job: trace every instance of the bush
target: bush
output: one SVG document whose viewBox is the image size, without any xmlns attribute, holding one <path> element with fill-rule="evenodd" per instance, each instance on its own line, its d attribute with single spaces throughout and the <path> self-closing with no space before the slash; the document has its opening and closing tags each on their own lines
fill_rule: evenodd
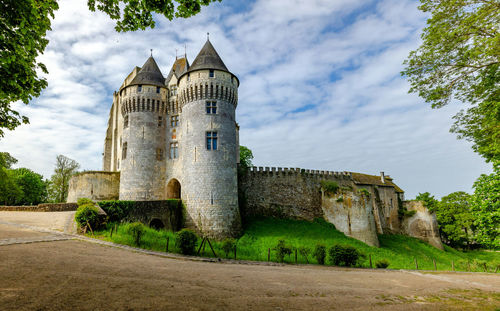
<svg viewBox="0 0 500 311">
<path fill-rule="evenodd" d="M 348 245 L 335 245 L 329 249 L 329 255 L 330 261 L 333 265 L 340 266 L 355 266 L 360 260 L 363 256 L 356 248 Z"/>
<path fill-rule="evenodd" d="M 307 263 L 309 263 L 308 259 L 308 255 L 309 255 L 311 250 L 310 249 L 310 248 L 304 246 L 300 246 L 298 249 L 299 254 L 304 257 Z"/>
<path fill-rule="evenodd" d="M 381 268 L 383 269 L 387 268 L 390 264 L 388 260 L 384 259 L 383 259 L 381 260 L 380 260 L 375 263 L 375 267 L 377 268 Z"/>
<path fill-rule="evenodd" d="M 77 205 L 80 206 L 87 204 L 94 204 L 94 203 L 91 199 L 85 198 L 79 198 L 77 201 Z"/>
<path fill-rule="evenodd" d="M 317 260 L 318 264 L 324 265 L 325 261 L 326 253 L 326 247 L 322 245 L 318 244 L 318 246 L 317 244 L 313 253 L 313 257 Z"/>
<path fill-rule="evenodd" d="M 326 194 L 330 196 L 336 194 L 339 187 L 338 183 L 337 183 L 333 181 L 322 180 L 320 183 L 323 190 L 324 190 Z"/>
<path fill-rule="evenodd" d="M 133 237 L 135 245 L 140 246 L 141 239 L 145 231 L 145 227 L 142 223 L 138 222 L 133 222 L 135 223 L 130 223 L 128 227 L 128 233 Z"/>
<path fill-rule="evenodd" d="M 175 244 L 182 254 L 188 255 L 192 255 L 195 253 L 195 249 L 197 241 L 197 236 L 192 230 L 186 229 L 182 229 L 176 233 L 176 239 Z"/>
<path fill-rule="evenodd" d="M 370 197 L 370 193 L 367 189 L 363 188 L 362 188 L 358 189 L 358 190 L 360 194 L 365 196 L 369 198 Z"/>
<path fill-rule="evenodd" d="M 236 241 L 233 239 L 227 239 L 223 241 L 222 245 L 222 249 L 224 252 L 226 256 L 226 258 L 229 258 L 229 255 L 233 253 L 236 246 Z"/>
<path fill-rule="evenodd" d="M 75 214 L 75 220 L 79 226 L 81 228 L 85 227 L 88 223 L 92 229 L 93 230 L 97 229 L 100 225 L 99 220 L 99 212 L 97 207 L 92 203 L 89 203 L 79 206 Z"/>
<path fill-rule="evenodd" d="M 135 205 L 135 201 L 126 201 L 112 200 L 107 201 L 101 201 L 97 204 L 107 213 L 110 222 L 121 222 L 124 218 L 128 216 L 129 212 Z"/>
<path fill-rule="evenodd" d="M 292 252 L 291 247 L 286 246 L 285 241 L 286 240 L 279 240 L 277 246 L 273 249 L 276 250 L 276 255 L 279 262 L 283 262 L 286 255 L 290 255 Z"/>
</svg>

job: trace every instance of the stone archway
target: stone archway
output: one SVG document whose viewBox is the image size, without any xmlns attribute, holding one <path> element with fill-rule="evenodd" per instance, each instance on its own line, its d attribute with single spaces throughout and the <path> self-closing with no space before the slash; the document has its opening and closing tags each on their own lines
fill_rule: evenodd
<svg viewBox="0 0 500 311">
<path fill-rule="evenodd" d="M 171 179 L 167 185 L 167 199 L 180 199 L 181 197 L 181 186 L 178 180 L 174 178 L 175 179 Z"/>
<path fill-rule="evenodd" d="M 157 218 L 153 218 L 155 219 L 152 219 L 149 225 L 149 227 L 150 227 L 157 230 L 164 229 L 165 227 L 165 226 L 161 220 Z"/>
</svg>

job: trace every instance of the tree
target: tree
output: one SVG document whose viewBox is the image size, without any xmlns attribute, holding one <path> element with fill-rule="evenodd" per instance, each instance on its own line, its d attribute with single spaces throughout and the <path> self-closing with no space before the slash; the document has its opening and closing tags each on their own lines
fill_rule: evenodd
<svg viewBox="0 0 500 311">
<path fill-rule="evenodd" d="M 0 202 L 6 205 L 12 204 L 16 201 L 22 196 L 22 192 L 19 186 L 15 183 L 9 170 L 13 164 L 17 163 L 17 159 L 13 157 L 7 152 L 0 152 Z"/>
<path fill-rule="evenodd" d="M 11 103 L 21 101 L 26 105 L 34 97 L 38 97 L 47 84 L 46 79 L 38 77 L 37 69 L 47 74 L 46 66 L 35 59 L 42 54 L 48 42 L 45 36 L 51 25 L 50 17 L 54 17 L 53 12 L 59 8 L 56 0 L 6 0 L 1 2 L 0 17 L 0 75 L 3 79 L 0 79 L 0 137 L 4 136 L 4 128 L 11 130 L 23 123 L 28 123 L 28 118 L 20 115 L 17 111 L 12 110 Z"/>
<path fill-rule="evenodd" d="M 416 50 L 411 52 L 404 63 L 406 67 L 401 73 L 408 78 L 411 85 L 410 92 L 417 93 L 434 108 L 441 108 L 454 99 L 471 104 L 470 109 L 462 110 L 454 117 L 455 123 L 450 131 L 458 134 L 458 138 L 462 138 L 473 142 L 473 149 L 488 161 L 500 160 L 500 51 L 499 44 L 500 2 L 489 0 L 421 0 L 420 10 L 431 14 L 421 36 L 423 41 L 421 46 Z"/>
<path fill-rule="evenodd" d="M 47 191 L 46 184 L 43 179 L 43 176 L 29 169 L 25 168 L 17 168 L 9 171 L 11 177 L 16 184 L 21 190 L 22 194 L 16 201 L 10 204 L 19 205 L 36 205 L 40 203 L 45 201 L 47 197 Z"/>
<path fill-rule="evenodd" d="M 434 198 L 429 192 L 424 192 L 426 193 L 420 193 L 416 196 L 416 200 L 424 202 L 423 203 L 424 207 L 425 207 L 432 213 L 436 212 L 436 211 L 438 207 L 439 201 Z"/>
<path fill-rule="evenodd" d="M 254 158 L 251 150 L 245 146 L 241 146 L 239 147 L 240 157 L 240 167 L 246 170 L 248 168 L 253 166 L 252 159 Z"/>
<path fill-rule="evenodd" d="M 494 164 L 494 170 L 492 174 L 488 175 L 483 174 L 478 178 L 474 184 L 474 193 L 472 197 L 472 209 L 474 213 L 476 229 L 477 239 L 480 243 L 488 247 L 500 249 L 500 161 L 496 161 Z"/>
<path fill-rule="evenodd" d="M 443 197 L 437 206 L 436 215 L 440 230 L 442 241 L 449 245 L 461 247 L 465 245 L 470 245 L 474 240 L 474 220 L 475 218 L 471 208 L 471 196 L 465 192 L 458 191 Z"/>
<path fill-rule="evenodd" d="M 75 174 L 80 166 L 76 161 L 66 157 L 63 155 L 58 155 L 56 158 L 56 165 L 54 173 L 51 177 L 49 189 L 49 197 L 52 201 L 57 202 L 65 202 L 68 194 L 69 184 L 70 177 Z"/>
<path fill-rule="evenodd" d="M 48 73 L 46 66 L 35 59 L 43 53 L 49 41 L 45 38 L 47 31 L 51 29 L 51 17 L 54 18 L 54 12 L 59 8 L 56 0 L 2 0 L 0 4 L 0 78 L 0 131 L 0 138 L 4 136 L 4 129 L 12 130 L 22 123 L 28 123 L 29 119 L 11 108 L 12 103 L 20 101 L 27 105 L 35 97 L 39 96 L 41 92 L 48 84 L 45 78 L 38 77 L 40 73 Z M 155 24 L 152 14 L 160 14 L 171 20 L 175 17 L 186 18 L 195 15 L 201 11 L 201 7 L 220 0 L 88 0 L 88 6 L 91 11 L 99 10 L 105 13 L 112 19 L 117 21 L 115 29 L 119 31 L 134 31 L 139 29 L 144 30 L 149 27 L 154 28 Z"/>
</svg>

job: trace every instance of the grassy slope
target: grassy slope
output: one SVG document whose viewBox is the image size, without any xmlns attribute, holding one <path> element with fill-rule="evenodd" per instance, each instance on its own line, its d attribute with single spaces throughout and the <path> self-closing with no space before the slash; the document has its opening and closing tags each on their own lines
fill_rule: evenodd
<svg viewBox="0 0 500 311">
<path fill-rule="evenodd" d="M 454 260 L 456 270 L 467 270 L 467 261 L 472 262 L 471 269 L 478 271 L 484 271 L 474 261 L 484 261 L 488 263 L 489 269 L 496 267 L 500 262 L 500 253 L 496 252 L 483 251 L 461 252 L 445 246 L 445 251 L 439 250 L 417 239 L 400 235 L 379 235 L 381 248 L 371 247 L 357 240 L 347 237 L 342 233 L 336 230 L 333 225 L 321 220 L 313 222 L 267 218 L 249 220 L 242 237 L 237 241 L 237 259 L 257 260 L 266 261 L 268 249 L 271 248 L 271 260 L 276 261 L 275 253 L 272 249 L 281 238 L 289 245 L 295 247 L 305 246 L 312 250 L 316 244 L 323 244 L 328 248 L 335 244 L 346 244 L 354 246 L 366 255 L 370 254 L 374 265 L 377 260 L 386 259 L 390 262 L 389 268 L 396 269 L 415 269 L 414 259 L 418 260 L 419 269 L 434 270 L 433 261 L 435 258 L 438 270 L 451 270 L 451 261 Z M 165 251 L 167 235 L 170 239 L 169 251 L 177 252 L 174 246 L 175 237 L 172 232 L 154 230 L 147 228 L 141 247 L 159 251 Z M 100 238 L 122 244 L 133 245 L 133 241 L 127 232 L 127 224 L 119 225 L 118 233 L 109 238 L 109 230 L 97 232 L 96 235 Z M 220 242 L 211 242 L 217 254 L 223 256 Z M 212 256 L 207 245 L 203 256 Z M 299 253 L 298 258 L 299 263 L 307 263 Z M 284 260 L 288 262 L 294 262 L 294 255 Z M 309 255 L 309 262 L 316 263 L 316 261 Z M 368 257 L 362 266 L 369 266 Z"/>
</svg>

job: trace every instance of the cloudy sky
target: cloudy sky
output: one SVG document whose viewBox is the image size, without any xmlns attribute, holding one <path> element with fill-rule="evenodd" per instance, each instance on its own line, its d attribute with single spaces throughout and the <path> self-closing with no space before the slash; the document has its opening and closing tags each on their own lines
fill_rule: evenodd
<svg viewBox="0 0 500 311">
<path fill-rule="evenodd" d="M 229 69 L 240 78 L 237 118 L 241 128 L 239 142 L 254 151 L 254 165 L 290 167 L 375 174 L 384 171 L 412 198 L 418 193 L 428 191 L 439 197 L 458 190 L 470 191 L 473 182 L 482 173 L 490 173 L 490 166 L 471 150 L 469 143 L 457 140 L 449 131 L 453 115 L 462 107 L 458 104 L 434 111 L 416 95 L 407 93 L 409 85 L 400 75 L 403 61 L 411 50 L 418 46 L 420 32 L 425 24 L 426 16 L 417 10 L 417 2 L 409 0 L 362 1 L 358 0 L 224 0 L 207 8 L 200 14 L 190 19 L 169 21 L 159 16 L 156 29 L 131 33 L 115 33 L 113 23 L 105 14 L 88 12 L 85 0 L 63 0 L 55 16 L 52 29 L 48 36 L 50 43 L 41 59 L 47 66 L 49 87 L 28 106 L 15 106 L 32 121 L 7 134 L 0 142 L 0 150 L 9 152 L 19 160 L 18 166 L 28 167 L 48 177 L 52 174 L 56 155 L 63 154 L 78 161 L 83 169 L 100 170 L 104 138 L 113 93 L 134 66 L 142 66 L 152 49 L 156 60 L 165 76 L 176 57 L 176 48 L 181 55 L 186 44 L 188 59 L 192 62 L 206 39 L 206 33 Z"/>
</svg>

